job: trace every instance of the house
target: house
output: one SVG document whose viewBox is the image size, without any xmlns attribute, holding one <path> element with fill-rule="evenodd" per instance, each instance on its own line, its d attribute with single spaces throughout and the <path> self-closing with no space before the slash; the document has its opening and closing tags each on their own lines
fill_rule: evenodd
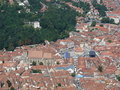
<svg viewBox="0 0 120 90">
<path fill-rule="evenodd" d="M 68 49 L 72 49 L 74 46 L 74 42 L 72 40 L 68 39 L 63 39 L 65 40 L 61 40 L 60 43 L 60 44 L 65 45 L 67 45 Z"/>
<path fill-rule="evenodd" d="M 84 53 L 83 48 L 79 46 L 75 47 L 77 48 L 74 48 L 75 53 L 81 55 Z"/>
<path fill-rule="evenodd" d="M 17 68 L 18 63 L 16 62 L 6 62 L 3 64 L 3 68 L 5 68 L 7 72 L 10 72 L 11 70 L 15 71 Z"/>
<path fill-rule="evenodd" d="M 13 0 L 9 0 L 9 3 L 12 4 L 15 2 Z"/>
<path fill-rule="evenodd" d="M 83 32 L 83 31 L 87 32 L 89 30 L 88 25 L 87 23 L 83 23 L 79 25 L 78 25 L 74 28 L 76 28 L 76 31 Z"/>
<path fill-rule="evenodd" d="M 108 18 L 109 17 L 111 19 L 113 19 L 115 23 L 119 23 L 120 21 L 120 13 L 117 11 L 107 11 L 106 13 Z"/>
<path fill-rule="evenodd" d="M 40 10 L 40 12 L 44 12 L 48 9 L 45 7 L 44 7 Z"/>
<path fill-rule="evenodd" d="M 81 24 L 84 20 L 84 17 L 76 17 L 76 19 L 77 25 Z"/>
<path fill-rule="evenodd" d="M 35 21 L 34 24 L 34 28 L 41 28 L 40 23 L 37 21 Z"/>
</svg>

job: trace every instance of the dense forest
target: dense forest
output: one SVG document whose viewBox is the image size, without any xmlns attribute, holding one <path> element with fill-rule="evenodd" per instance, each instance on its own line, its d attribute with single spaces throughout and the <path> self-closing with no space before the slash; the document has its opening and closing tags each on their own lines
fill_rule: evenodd
<svg viewBox="0 0 120 90">
<path fill-rule="evenodd" d="M 54 4 L 53 2 L 49 3 L 48 2 L 46 3 L 48 6 L 47 10 L 43 13 L 39 12 L 42 7 L 43 6 L 39 3 L 37 3 L 41 0 L 34 0 L 34 3 L 33 0 L 28 0 L 30 5 L 23 7 L 24 6 L 19 6 L 18 3 L 14 2 L 14 4 L 10 5 L 8 2 L 0 3 L 0 41 L 0 49 L 6 48 L 8 50 L 15 50 L 13 49 L 17 46 L 33 44 L 44 43 L 44 40 L 55 41 L 58 39 L 60 39 L 68 37 L 70 31 L 74 30 L 74 29 L 76 22 L 75 17 L 76 19 L 76 12 L 68 7 L 69 6 L 64 5 L 59 8 L 58 5 Z M 31 26 L 29 25 L 25 25 L 25 22 L 33 22 L 35 21 L 39 21 L 42 28 L 40 29 L 35 29 Z M 30 12 L 26 12 L 27 9 L 30 9 Z M 54 5 L 51 5 L 52 4 Z"/>
<path fill-rule="evenodd" d="M 86 14 L 90 9 L 90 4 L 85 2 L 79 1 L 81 2 L 75 2 L 68 0 L 52 0 L 49 2 L 48 2 L 45 0 L 28 0 L 28 3 L 25 3 L 25 5 L 21 6 L 16 2 L 14 1 L 13 5 L 9 3 L 9 0 L 0 0 L 0 42 L 1 42 L 0 46 L 0 50 L 4 48 L 5 48 L 8 50 L 15 50 L 13 49 L 17 46 L 34 44 L 43 43 L 44 43 L 45 40 L 52 41 L 56 41 L 57 39 L 61 39 L 65 38 L 69 36 L 69 32 L 75 30 L 76 20 L 76 16 L 85 16 Z M 104 5 L 100 4 L 97 3 L 96 0 L 93 0 L 93 5 L 99 12 L 101 16 L 105 16 L 105 11 L 107 11 L 106 7 Z M 73 5 L 81 8 L 85 11 L 84 12 L 83 14 L 77 12 L 64 3 L 67 2 L 72 2 Z M 28 22 L 32 23 L 34 22 L 36 21 L 40 22 L 41 27 L 42 27 L 41 29 L 37 28 L 37 29 L 32 26 L 34 25 L 25 24 Z M 45 4 L 47 10 L 44 12 L 40 12 L 43 6 L 43 4 Z M 109 22 L 114 23 L 113 20 L 103 19 L 102 22 Z M 19 0 L 22 2 L 25 0 Z M 101 4 L 102 2 L 102 0 L 101 0 Z"/>
</svg>

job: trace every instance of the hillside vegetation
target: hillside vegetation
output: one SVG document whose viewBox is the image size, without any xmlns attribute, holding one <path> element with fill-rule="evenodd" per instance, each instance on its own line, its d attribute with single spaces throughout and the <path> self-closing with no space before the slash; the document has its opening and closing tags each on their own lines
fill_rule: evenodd
<svg viewBox="0 0 120 90">
<path fill-rule="evenodd" d="M 48 4 L 46 3 L 48 6 L 47 10 L 43 13 L 39 12 L 42 7 L 43 6 L 39 3 L 37 3 L 41 0 L 34 0 L 34 4 L 32 1 L 33 0 L 28 0 L 30 5 L 29 7 L 29 5 L 25 7 L 17 5 L 19 4 L 15 2 L 11 5 L 7 2 L 1 3 L 0 8 L 1 12 L 0 13 L 0 40 L 1 44 L 0 45 L 0 49 L 6 48 L 8 50 L 13 50 L 16 46 L 27 45 L 31 44 L 44 43 L 44 40 L 55 41 L 60 38 L 62 39 L 63 38 L 68 37 L 69 32 L 74 29 L 76 22 L 75 20 L 76 14 L 77 13 L 65 5 L 60 8 L 53 3 L 53 5 Z M 33 22 L 35 21 L 39 21 L 41 25 L 42 28 L 40 29 L 35 29 L 31 26 L 29 25 L 25 25 L 25 22 Z M 26 12 L 26 8 L 31 10 L 30 11 L 30 13 Z M 36 3 L 38 5 L 35 7 Z"/>
</svg>

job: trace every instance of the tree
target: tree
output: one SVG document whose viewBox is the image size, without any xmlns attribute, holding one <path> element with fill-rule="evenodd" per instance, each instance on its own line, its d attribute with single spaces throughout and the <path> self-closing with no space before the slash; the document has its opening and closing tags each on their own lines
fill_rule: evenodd
<svg viewBox="0 0 120 90">
<path fill-rule="evenodd" d="M 32 73 L 42 73 L 42 71 L 40 70 L 36 70 L 32 69 Z"/>
<path fill-rule="evenodd" d="M 1 9 L 0 16 L 0 50 L 4 48 L 6 48 L 6 50 L 15 50 L 13 49 L 17 46 L 33 44 L 39 44 L 44 42 L 44 40 L 52 41 L 56 41 L 58 39 L 63 39 L 69 36 L 69 32 L 75 30 L 76 20 L 76 15 L 77 15 L 76 11 L 72 9 L 66 5 L 62 3 L 60 6 L 64 8 L 58 8 L 53 1 L 48 3 L 44 0 L 41 1 L 46 4 L 49 8 L 44 12 L 44 14 L 39 12 L 42 7 L 41 3 L 40 5 L 40 0 L 34 0 L 36 1 L 30 0 L 28 0 L 29 4 L 31 5 L 26 8 L 30 9 L 30 13 L 26 13 L 26 11 L 24 7 L 18 5 L 18 3 L 12 4 L 14 5 L 9 5 L 9 3 L 3 3 L 1 2 L 6 0 L 1 0 L 0 3 L 0 11 Z M 35 21 L 39 21 L 39 19 L 42 27 L 41 30 L 36 30 L 32 27 L 32 23 L 31 25 L 29 24 Z M 84 3 L 86 7 L 87 8 L 90 6 L 86 3 Z M 19 14 L 18 11 L 21 11 Z M 59 2 L 58 0 L 57 2 Z"/>
<path fill-rule="evenodd" d="M 98 69 L 101 73 L 103 69 L 102 66 L 99 66 Z"/>
<path fill-rule="evenodd" d="M 14 47 L 13 43 L 9 43 L 8 51 L 9 49 L 9 51 L 13 51 L 15 47 Z"/>
<path fill-rule="evenodd" d="M 109 23 L 109 18 L 108 17 L 106 18 L 102 18 L 101 23 Z"/>
<path fill-rule="evenodd" d="M 98 4 L 96 1 L 97 0 L 94 0 L 93 5 L 95 8 L 96 9 L 97 9 L 100 15 L 100 16 L 104 17 L 102 16 L 106 16 L 105 10 L 106 11 L 107 11 L 107 7 L 106 9 L 105 5 Z"/>
<path fill-rule="evenodd" d="M 41 89 L 39 88 L 41 87 L 37 88 L 37 89 Z"/>
<path fill-rule="evenodd" d="M 101 23 L 106 23 L 115 24 L 114 19 L 111 19 L 108 17 L 104 18 L 102 18 Z"/>
<path fill-rule="evenodd" d="M 57 66 L 58 65 L 61 63 L 57 62 Z"/>
<path fill-rule="evenodd" d="M 15 90 L 14 87 L 11 87 L 10 90 Z"/>
<path fill-rule="evenodd" d="M 1 87 L 3 87 L 4 83 L 2 81 L 1 83 Z"/>
<path fill-rule="evenodd" d="M 94 20 L 91 25 L 92 26 L 94 26 L 92 27 L 96 26 L 96 22 Z"/>
<path fill-rule="evenodd" d="M 110 19 L 110 23 L 112 24 L 116 24 L 115 23 L 114 19 Z"/>
<path fill-rule="evenodd" d="M 27 38 L 25 38 L 24 42 L 25 40 L 25 44 L 30 44 L 31 42 L 31 40 Z"/>
<path fill-rule="evenodd" d="M 13 84 L 9 81 L 11 80 L 7 80 L 8 87 L 9 87 Z"/>
<path fill-rule="evenodd" d="M 75 77 L 76 76 L 75 72 L 70 75 L 73 77 Z"/>
<path fill-rule="evenodd" d="M 112 43 L 112 40 L 108 40 L 109 43 Z"/>
<path fill-rule="evenodd" d="M 32 63 L 33 66 L 36 66 L 36 62 L 34 60 Z"/>
<path fill-rule="evenodd" d="M 103 3 L 103 0 L 100 0 L 100 4 Z"/>
<path fill-rule="evenodd" d="M 93 0 L 93 3 L 96 4 L 97 4 L 97 0 Z"/>
<path fill-rule="evenodd" d="M 103 24 L 99 25 L 102 27 L 103 27 Z"/>
<path fill-rule="evenodd" d="M 61 87 L 61 83 L 58 83 L 58 87 Z"/>
<path fill-rule="evenodd" d="M 79 7 L 83 9 L 84 12 L 85 10 L 85 15 L 90 9 L 90 4 L 86 2 L 78 1 L 80 2 L 72 2 L 73 5 L 77 7 Z"/>
<path fill-rule="evenodd" d="M 20 40 L 19 39 L 18 44 L 20 46 L 24 44 L 24 41 Z"/>
<path fill-rule="evenodd" d="M 43 62 L 40 62 L 39 65 L 43 65 Z"/>
<path fill-rule="evenodd" d="M 119 82 L 120 80 L 120 76 L 116 76 L 116 78 Z"/>
<path fill-rule="evenodd" d="M 30 3 L 30 9 L 33 11 L 39 11 L 42 7 L 42 5 L 41 5 L 39 0 L 34 0 L 36 1 L 30 0 L 27 1 Z"/>
</svg>

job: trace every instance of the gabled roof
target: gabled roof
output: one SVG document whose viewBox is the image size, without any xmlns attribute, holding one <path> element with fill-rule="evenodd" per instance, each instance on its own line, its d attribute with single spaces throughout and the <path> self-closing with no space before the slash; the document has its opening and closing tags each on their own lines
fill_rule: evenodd
<svg viewBox="0 0 120 90">
<path fill-rule="evenodd" d="M 31 50 L 29 50 L 28 53 L 28 57 L 31 58 L 42 58 L 43 56 L 43 51 Z"/>
</svg>

